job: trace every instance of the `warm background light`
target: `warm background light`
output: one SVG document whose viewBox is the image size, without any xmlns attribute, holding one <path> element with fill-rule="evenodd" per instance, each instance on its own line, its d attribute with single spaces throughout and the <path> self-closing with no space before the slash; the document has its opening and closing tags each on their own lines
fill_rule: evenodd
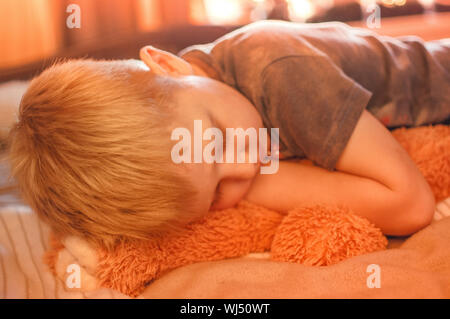
<svg viewBox="0 0 450 319">
<path fill-rule="evenodd" d="M 427 11 L 433 10 L 435 3 L 435 1 L 433 0 L 418 0 Z"/>
<path fill-rule="evenodd" d="M 380 2 L 384 5 L 392 7 L 393 6 L 402 6 L 406 4 L 406 0 L 383 0 Z"/>
<path fill-rule="evenodd" d="M 273 8 L 274 4 L 274 0 L 251 0 L 253 5 L 253 9 L 251 11 L 250 15 L 250 19 L 251 21 L 255 21 L 265 19 L 267 18 L 268 14 Z"/>
<path fill-rule="evenodd" d="M 151 0 L 138 0 L 138 9 L 140 13 L 137 18 L 138 18 L 138 24 L 141 30 L 146 31 L 152 30 L 158 27 L 161 23 L 161 17 L 159 14 L 160 10 L 160 6 L 159 1 Z"/>
<path fill-rule="evenodd" d="M 310 17 L 314 15 L 316 11 L 316 9 L 312 1 L 308 0 L 288 0 L 289 16 L 292 21 L 297 21 L 301 22 L 305 21 Z"/>
<path fill-rule="evenodd" d="M 245 1 L 239 0 L 204 0 L 205 9 L 209 23 L 214 24 L 231 24 L 237 22 L 243 14 L 243 2 Z"/>
<path fill-rule="evenodd" d="M 13 0 L 0 0 L 0 41 L 1 45 L 0 56 L 0 67 L 7 67 L 16 65 L 53 54 L 61 44 L 60 34 L 61 30 L 57 27 L 57 20 L 54 19 L 56 12 L 53 10 L 51 0 L 37 0 L 33 1 Z"/>
<path fill-rule="evenodd" d="M 255 0 L 0 0 L 0 42 L 2 46 L 0 53 L 0 69 L 13 68 L 32 63 L 54 56 L 80 55 L 84 52 L 95 52 L 102 57 L 107 47 L 121 48 L 122 52 L 134 52 L 131 44 L 129 48 L 122 48 L 122 42 L 144 39 L 150 33 L 169 32 L 170 36 L 164 35 L 157 39 L 169 46 L 187 45 L 191 41 L 196 41 L 206 35 L 213 37 L 209 30 L 221 30 L 214 27 L 208 29 L 208 25 L 215 25 L 233 27 L 264 19 L 277 19 L 301 22 L 343 21 L 349 23 L 359 23 L 365 28 L 368 5 L 379 4 L 383 27 L 377 32 L 383 32 L 385 25 L 390 25 L 388 21 L 394 19 L 388 30 L 399 29 L 398 34 L 402 34 L 406 31 L 429 38 L 449 37 L 449 14 L 442 11 L 450 11 L 450 0 Z M 66 8 L 69 4 L 78 4 L 81 9 L 81 29 L 67 29 L 65 20 L 67 17 Z M 187 30 L 192 27 L 201 27 L 191 35 Z M 434 18 L 436 24 L 426 27 L 424 18 L 430 24 Z M 171 33 L 176 27 L 187 33 L 182 35 L 178 31 Z M 423 13 L 440 12 L 432 15 L 420 15 Z"/>
</svg>

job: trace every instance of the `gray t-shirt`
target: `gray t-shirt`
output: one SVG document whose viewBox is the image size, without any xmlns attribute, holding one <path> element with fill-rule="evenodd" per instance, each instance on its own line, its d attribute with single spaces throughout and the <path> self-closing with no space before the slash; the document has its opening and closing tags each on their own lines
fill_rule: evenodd
<svg viewBox="0 0 450 319">
<path fill-rule="evenodd" d="M 201 67 L 211 77 L 232 86 L 246 96 L 255 106 L 261 115 L 266 127 L 280 129 L 280 152 L 285 157 L 308 158 L 318 165 L 329 170 L 333 170 L 351 135 L 362 112 L 366 108 L 388 127 L 411 126 L 442 122 L 450 117 L 450 41 L 425 42 L 416 37 L 391 38 L 380 36 L 368 30 L 350 27 L 345 24 L 336 22 L 313 24 L 304 24 L 274 20 L 255 22 L 230 32 L 211 43 L 190 46 L 178 53 L 180 57 Z"/>
</svg>

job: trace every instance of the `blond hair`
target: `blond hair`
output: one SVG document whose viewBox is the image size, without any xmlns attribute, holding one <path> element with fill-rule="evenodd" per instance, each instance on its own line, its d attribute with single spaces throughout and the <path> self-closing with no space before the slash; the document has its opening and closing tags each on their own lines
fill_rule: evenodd
<svg viewBox="0 0 450 319">
<path fill-rule="evenodd" d="M 125 237 L 143 239 L 155 234 L 177 229 L 194 218 L 195 213 L 191 207 L 192 199 L 196 194 L 193 187 L 183 178 L 175 173 L 170 163 L 170 133 L 168 129 L 172 119 L 173 88 L 169 78 L 154 75 L 141 67 L 135 60 L 118 61 L 72 60 L 54 65 L 33 79 L 20 104 L 18 123 L 11 129 L 8 139 L 8 154 L 12 177 L 16 180 L 21 195 L 27 204 L 60 235 L 72 235 L 81 236 L 94 243 L 111 247 L 117 240 Z"/>
</svg>

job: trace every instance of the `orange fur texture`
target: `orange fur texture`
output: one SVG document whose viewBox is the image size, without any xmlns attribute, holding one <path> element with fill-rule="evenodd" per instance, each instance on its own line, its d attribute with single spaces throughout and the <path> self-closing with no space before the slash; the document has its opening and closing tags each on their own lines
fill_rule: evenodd
<svg viewBox="0 0 450 319">
<path fill-rule="evenodd" d="M 180 233 L 164 237 L 155 237 L 145 241 L 121 242 L 113 251 L 99 250 L 100 262 L 97 269 L 97 276 L 104 287 L 112 288 L 131 296 L 137 296 L 154 280 L 170 270 L 191 263 L 243 256 L 249 253 L 270 251 L 272 260 L 300 263 L 313 266 L 323 266 L 330 265 L 354 256 L 385 249 L 387 245 L 387 239 L 374 225 L 345 207 L 333 207 L 317 205 L 295 209 L 284 215 L 242 200 L 235 208 L 212 212 L 197 221 L 190 224 Z M 437 201 L 450 196 L 450 127 L 443 125 L 429 126 L 414 128 L 400 128 L 392 132 L 394 136 L 408 152 L 430 184 Z M 58 251 L 63 247 L 56 238 L 51 238 L 51 248 L 46 255 L 46 262 L 53 270 Z"/>
</svg>

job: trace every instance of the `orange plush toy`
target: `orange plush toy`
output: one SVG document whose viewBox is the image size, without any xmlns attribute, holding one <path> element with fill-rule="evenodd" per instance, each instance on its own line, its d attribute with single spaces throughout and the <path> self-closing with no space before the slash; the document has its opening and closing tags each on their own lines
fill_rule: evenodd
<svg viewBox="0 0 450 319">
<path fill-rule="evenodd" d="M 387 245 L 387 240 L 379 230 L 367 220 L 354 213 L 345 207 L 335 207 L 316 205 L 294 209 L 285 215 L 242 201 L 234 208 L 212 212 L 194 223 L 187 225 L 184 231 L 176 235 L 154 238 L 145 241 L 121 242 L 112 253 L 99 249 L 99 263 L 96 274 L 102 286 L 112 288 L 131 296 L 137 296 L 147 285 L 167 271 L 188 264 L 205 261 L 211 261 L 243 256 L 249 253 L 269 251 L 272 260 L 295 262 L 315 266 L 331 265 L 350 257 L 384 249 Z M 437 201 L 450 196 L 450 127 L 442 125 L 407 129 L 401 128 L 392 132 L 399 142 L 403 145 L 424 175 L 433 190 Z M 46 261 L 54 272 L 57 253 L 64 246 L 55 238 L 51 238 L 52 248 L 47 252 Z"/>
</svg>

